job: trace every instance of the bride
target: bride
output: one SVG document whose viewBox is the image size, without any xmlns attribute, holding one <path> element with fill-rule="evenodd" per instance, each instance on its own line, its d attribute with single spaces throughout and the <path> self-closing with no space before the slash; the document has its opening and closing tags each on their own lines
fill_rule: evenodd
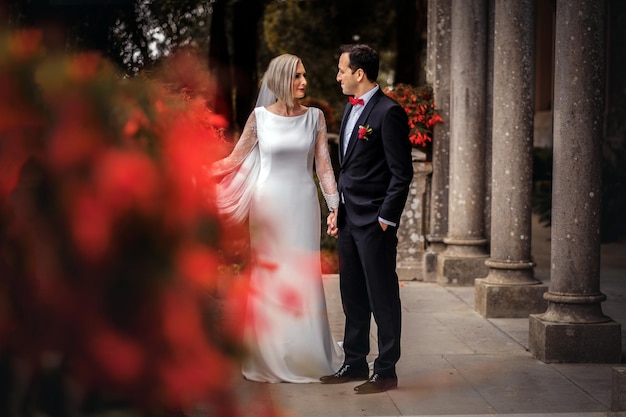
<svg viewBox="0 0 626 417">
<path fill-rule="evenodd" d="M 263 382 L 289 382 L 298 383 L 319 382 L 320 376 L 335 373 L 343 361 L 343 352 L 331 335 L 322 280 L 319 251 L 320 239 L 320 208 L 313 173 L 314 165 L 319 180 L 321 190 L 330 211 L 337 211 L 339 199 L 333 170 L 327 146 L 327 130 L 324 115 L 320 109 L 301 105 L 298 100 L 304 97 L 307 84 L 304 65 L 298 57 L 290 54 L 282 54 L 271 61 L 265 74 L 256 107 L 247 120 L 241 136 L 231 154 L 213 165 L 213 174 L 226 177 L 218 184 L 218 208 L 233 221 L 242 221 L 249 215 L 250 236 L 253 258 L 244 335 L 244 340 L 248 353 L 242 366 L 243 376 L 249 380 Z"/>
</svg>

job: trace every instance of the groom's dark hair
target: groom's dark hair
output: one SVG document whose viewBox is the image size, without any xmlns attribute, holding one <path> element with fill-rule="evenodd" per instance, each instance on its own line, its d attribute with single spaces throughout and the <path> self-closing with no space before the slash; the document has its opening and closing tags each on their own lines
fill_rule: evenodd
<svg viewBox="0 0 626 417">
<path fill-rule="evenodd" d="M 379 55 L 374 49 L 364 44 L 349 44 L 340 46 L 340 54 L 347 53 L 349 54 L 349 66 L 353 73 L 360 68 L 363 70 L 368 80 L 374 82 L 377 80 L 379 71 Z"/>
</svg>

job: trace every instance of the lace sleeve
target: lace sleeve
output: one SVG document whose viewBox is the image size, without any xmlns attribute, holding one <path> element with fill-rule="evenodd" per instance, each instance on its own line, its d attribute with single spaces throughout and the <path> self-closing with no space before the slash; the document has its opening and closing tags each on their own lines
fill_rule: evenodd
<svg viewBox="0 0 626 417">
<path fill-rule="evenodd" d="M 247 218 L 253 197 L 255 186 L 260 170 L 260 158 L 259 147 L 256 145 L 258 141 L 255 112 L 253 112 L 248 119 L 242 133 L 233 150 L 229 156 L 212 164 L 212 175 L 220 178 L 216 184 L 215 202 L 220 214 L 224 216 L 230 222 L 241 223 Z"/>
<path fill-rule="evenodd" d="M 333 169 L 328 148 L 328 139 L 326 122 L 322 110 L 319 111 L 316 141 L 315 158 L 316 173 L 319 180 L 321 190 L 328 207 L 331 211 L 335 209 L 339 206 L 339 196 Z"/>
<path fill-rule="evenodd" d="M 243 163 L 245 159 L 254 147 L 258 140 L 257 135 L 257 128 L 255 112 L 253 111 L 250 115 L 245 125 L 241 135 L 230 155 L 213 163 L 211 172 L 215 176 L 222 176 L 231 172 Z"/>
</svg>

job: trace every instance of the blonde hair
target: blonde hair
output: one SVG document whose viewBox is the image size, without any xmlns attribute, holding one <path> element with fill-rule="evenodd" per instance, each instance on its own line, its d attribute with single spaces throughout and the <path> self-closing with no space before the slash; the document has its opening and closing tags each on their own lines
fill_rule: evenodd
<svg viewBox="0 0 626 417">
<path fill-rule="evenodd" d="M 295 106 L 293 95 L 292 87 L 296 74 L 297 65 L 301 61 L 299 57 L 291 54 L 282 54 L 271 60 L 264 77 L 268 87 L 276 97 L 286 103 L 287 107 L 291 108 Z"/>
</svg>

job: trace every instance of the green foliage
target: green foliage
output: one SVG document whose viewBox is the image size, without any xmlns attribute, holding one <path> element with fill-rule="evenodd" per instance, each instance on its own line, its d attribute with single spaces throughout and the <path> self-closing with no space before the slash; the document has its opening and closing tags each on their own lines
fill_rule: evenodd
<svg viewBox="0 0 626 417">
<path fill-rule="evenodd" d="M 390 59 L 390 51 L 394 51 L 394 11 L 393 2 L 389 0 L 370 0 L 319 1 L 287 0 L 269 2 L 265 9 L 264 20 L 260 31 L 261 43 L 259 47 L 259 70 L 261 74 L 271 59 L 276 55 L 287 52 L 297 55 L 302 59 L 307 72 L 309 84 L 307 88 L 309 95 L 314 98 L 324 98 L 337 114 L 341 114 L 346 101 L 336 81 L 338 53 L 339 45 L 346 43 L 361 42 L 366 43 L 377 49 L 381 56 L 381 85 L 385 84 L 384 75 L 392 72 L 394 59 Z"/>
</svg>

